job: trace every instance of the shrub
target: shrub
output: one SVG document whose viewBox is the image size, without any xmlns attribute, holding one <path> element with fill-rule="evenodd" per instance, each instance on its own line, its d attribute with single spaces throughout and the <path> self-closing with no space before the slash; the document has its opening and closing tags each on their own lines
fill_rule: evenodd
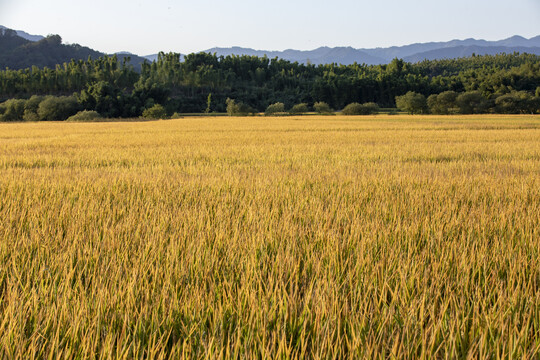
<svg viewBox="0 0 540 360">
<path fill-rule="evenodd" d="M 536 97 L 532 97 L 529 102 L 529 112 L 532 113 L 540 113 L 540 97 L 538 96 L 534 96 Z"/>
<path fill-rule="evenodd" d="M 314 110 L 320 114 L 328 114 L 332 113 L 332 110 L 328 104 L 324 102 L 316 102 L 314 105 Z"/>
<path fill-rule="evenodd" d="M 487 112 L 489 108 L 489 102 L 483 96 L 479 91 L 471 91 L 459 94 L 456 99 L 456 103 L 460 113 L 463 114 L 478 114 Z"/>
<path fill-rule="evenodd" d="M 151 107 L 144 110 L 142 114 L 143 119 L 144 118 L 151 119 L 163 119 L 167 117 L 167 114 L 165 109 L 162 105 L 158 104 L 155 104 L 155 105 Z"/>
<path fill-rule="evenodd" d="M 183 117 L 180 113 L 176 112 L 174 112 L 171 117 L 171 119 L 178 119 Z"/>
<path fill-rule="evenodd" d="M 27 101 L 20 99 L 10 99 L 1 104 L 0 105 L 1 110 L 0 111 L 0 121 L 19 121 L 23 120 L 25 102 Z"/>
<path fill-rule="evenodd" d="M 38 109 L 40 103 L 46 98 L 43 96 L 32 95 L 25 103 L 25 111 L 27 110 L 33 112 L 37 114 Z"/>
<path fill-rule="evenodd" d="M 348 104 L 341 112 L 345 115 L 368 115 L 378 113 L 379 109 L 378 105 L 374 103 L 370 102 L 372 103 L 367 103 L 363 104 L 355 103 Z"/>
<path fill-rule="evenodd" d="M 68 96 L 56 97 L 51 96 L 46 98 L 41 102 L 40 102 L 38 107 L 37 114 L 40 120 L 50 121 L 57 120 L 65 120 L 69 117 L 77 113 L 79 109 L 79 105 L 76 99 L 72 96 L 66 97 Z"/>
<path fill-rule="evenodd" d="M 430 95 L 427 100 L 427 104 L 430 112 L 434 114 L 449 114 L 457 112 L 456 101 L 458 94 L 453 91 L 447 91 L 437 94 Z"/>
<path fill-rule="evenodd" d="M 342 114 L 347 115 L 358 115 L 362 114 L 362 105 L 358 103 L 353 103 L 349 104 L 342 110 Z"/>
<path fill-rule="evenodd" d="M 69 121 L 93 121 L 97 119 L 101 119 L 102 117 L 98 112 L 94 111 L 84 110 L 85 111 L 80 111 L 76 114 L 72 116 L 67 119 Z"/>
<path fill-rule="evenodd" d="M 378 105 L 379 104 L 377 104 L 373 102 L 363 103 L 364 110 L 366 113 L 366 115 L 378 114 L 380 109 Z"/>
<path fill-rule="evenodd" d="M 23 116 L 23 120 L 26 121 L 33 122 L 38 121 L 40 120 L 38 115 L 37 112 L 27 109 L 24 112 Z"/>
<path fill-rule="evenodd" d="M 246 116 L 255 114 L 257 112 L 255 109 L 248 105 L 244 103 L 240 102 L 239 104 L 238 102 L 238 111 L 239 111 L 238 115 Z"/>
<path fill-rule="evenodd" d="M 404 95 L 400 96 L 396 96 L 396 104 L 399 109 L 407 112 L 410 114 L 421 114 L 427 112 L 427 102 L 425 96 L 421 94 L 415 92 L 409 91 Z"/>
<path fill-rule="evenodd" d="M 506 94 L 500 96 L 495 99 L 495 108 L 498 113 L 511 114 L 520 114 L 537 113 L 540 109 L 540 98 L 536 97 L 533 97 L 533 95 L 525 91 L 520 91 L 518 92 L 514 91 L 514 92 Z"/>
<path fill-rule="evenodd" d="M 38 121 L 40 120 L 38 114 L 37 114 L 40 103 L 46 98 L 42 96 L 33 95 L 32 97 L 25 102 L 24 108 L 25 108 L 23 116 L 23 120 L 26 121 Z"/>
<path fill-rule="evenodd" d="M 268 106 L 265 112 L 265 115 L 269 115 L 282 114 L 285 112 L 285 107 L 283 103 L 279 102 L 278 102 Z"/>
<path fill-rule="evenodd" d="M 211 111 L 211 105 L 212 97 L 212 93 L 209 93 L 208 97 L 207 98 L 207 104 L 206 108 L 204 112 L 205 114 L 209 114 Z"/>
<path fill-rule="evenodd" d="M 307 113 L 309 110 L 308 105 L 305 103 L 301 103 L 293 106 L 289 111 L 289 113 L 294 114 L 300 114 Z"/>
<path fill-rule="evenodd" d="M 241 102 L 237 103 L 234 99 L 227 98 L 226 101 L 227 108 L 227 112 L 229 116 L 245 116 L 249 114 L 254 114 L 256 111 L 248 105 L 245 104 Z"/>
<path fill-rule="evenodd" d="M 233 116 L 239 113 L 239 107 L 236 103 L 234 99 L 227 98 L 226 100 L 226 104 L 227 112 L 229 116 Z"/>
<path fill-rule="evenodd" d="M 514 94 L 505 94 L 496 98 L 495 102 L 496 108 L 497 113 L 509 114 L 515 114 L 520 113 L 521 107 L 521 102 L 518 96 Z"/>
</svg>

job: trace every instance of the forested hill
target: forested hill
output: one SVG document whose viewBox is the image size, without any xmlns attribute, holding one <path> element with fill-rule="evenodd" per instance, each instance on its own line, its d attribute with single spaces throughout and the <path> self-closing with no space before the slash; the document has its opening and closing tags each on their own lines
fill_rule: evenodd
<svg viewBox="0 0 540 360">
<path fill-rule="evenodd" d="M 18 36 L 15 31 L 7 29 L 5 30 L 0 30 L 0 68 L 21 69 L 28 68 L 33 66 L 54 68 L 57 64 L 61 64 L 72 59 L 82 59 L 86 60 L 89 57 L 98 58 L 104 55 L 104 54 L 83 46 L 77 45 L 64 45 L 60 36 L 56 35 L 52 35 L 36 42 L 29 41 Z"/>
<path fill-rule="evenodd" d="M 34 41 L 38 41 L 43 39 L 44 37 L 45 36 L 37 35 L 33 35 L 28 33 L 24 31 L 19 30 L 15 30 L 15 31 L 18 36 L 27 40 Z M 8 30 L 8 28 L 4 26 L 0 25 L 0 30 Z"/>
<path fill-rule="evenodd" d="M 86 60 L 90 57 L 96 59 L 107 54 L 76 44 L 67 45 L 62 43 L 62 38 L 58 35 L 50 35 L 38 41 L 30 41 L 18 35 L 16 31 L 4 28 L 0 28 L 0 69 L 5 69 L 7 68 L 16 70 L 30 68 L 33 66 L 55 68 L 57 64 L 62 64 L 71 60 Z M 130 61 L 136 70 L 140 70 L 141 63 L 146 59 L 130 54 L 118 54 L 119 59 L 130 56 Z"/>
</svg>

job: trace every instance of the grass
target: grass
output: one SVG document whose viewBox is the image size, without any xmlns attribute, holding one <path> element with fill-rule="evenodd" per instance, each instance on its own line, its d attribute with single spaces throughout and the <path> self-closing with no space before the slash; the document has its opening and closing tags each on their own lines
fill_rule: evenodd
<svg viewBox="0 0 540 360">
<path fill-rule="evenodd" d="M 408 116 L 396 115 L 363 117 L 195 118 L 150 122 L 0 124 L 0 358 L 370 358 L 539 358 L 540 344 L 540 116 Z"/>
</svg>

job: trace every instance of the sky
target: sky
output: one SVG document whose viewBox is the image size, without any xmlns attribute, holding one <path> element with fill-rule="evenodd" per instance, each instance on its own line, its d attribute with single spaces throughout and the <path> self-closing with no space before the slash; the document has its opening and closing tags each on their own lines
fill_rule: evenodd
<svg viewBox="0 0 540 360">
<path fill-rule="evenodd" d="M 199 0 L 195 1 L 171 0 L 0 0 L 0 25 L 38 35 L 59 34 L 66 43 L 77 43 L 107 53 L 127 51 L 140 55 L 147 55 L 161 51 L 187 53 L 205 50 L 214 47 L 240 46 L 266 50 L 280 50 L 289 49 L 308 50 L 323 46 L 351 46 L 355 48 L 369 48 L 405 45 L 411 43 L 471 38 L 491 40 L 500 40 L 517 34 L 528 38 L 540 35 L 540 0 L 374 0 L 370 1 L 338 0 L 329 1 L 315 0 Z"/>
</svg>

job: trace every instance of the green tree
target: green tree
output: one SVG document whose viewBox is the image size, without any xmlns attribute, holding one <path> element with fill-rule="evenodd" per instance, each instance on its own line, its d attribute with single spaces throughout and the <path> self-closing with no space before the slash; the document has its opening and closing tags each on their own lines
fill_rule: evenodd
<svg viewBox="0 0 540 360">
<path fill-rule="evenodd" d="M 513 93 L 509 93 L 500 96 L 496 98 L 495 103 L 497 113 L 508 114 L 517 114 L 521 112 L 522 108 L 521 100 L 517 94 Z"/>
<path fill-rule="evenodd" d="M 374 103 L 370 103 L 360 104 L 355 102 L 355 103 L 348 104 L 341 112 L 345 115 L 368 115 L 377 113 L 379 109 L 378 105 Z"/>
<path fill-rule="evenodd" d="M 530 113 L 540 113 L 540 97 L 536 96 L 532 98 L 531 98 L 529 103 L 530 105 Z"/>
<path fill-rule="evenodd" d="M 255 109 L 248 105 L 242 102 L 239 102 L 238 104 L 238 108 L 239 112 L 238 115 L 245 116 L 249 115 L 253 115 L 257 112 Z"/>
<path fill-rule="evenodd" d="M 26 121 L 32 122 L 39 121 L 39 117 L 37 113 L 37 111 L 34 111 L 26 109 L 25 108 L 23 116 L 23 120 Z"/>
<path fill-rule="evenodd" d="M 342 110 L 342 114 L 347 115 L 361 115 L 363 111 L 362 106 L 362 105 L 356 102 L 349 104 Z"/>
<path fill-rule="evenodd" d="M 305 103 L 301 103 L 293 106 L 289 111 L 290 114 L 298 115 L 303 114 L 309 112 L 309 109 L 307 104 Z"/>
<path fill-rule="evenodd" d="M 282 102 L 278 102 L 268 106 L 265 111 L 265 115 L 269 116 L 270 115 L 282 114 L 285 113 L 285 106 Z"/>
<path fill-rule="evenodd" d="M 436 114 L 449 114 L 457 112 L 456 101 L 458 94 L 453 91 L 447 91 L 437 94 L 430 95 L 427 100 L 427 104 L 431 113 Z"/>
<path fill-rule="evenodd" d="M 226 104 L 227 114 L 230 116 L 234 116 L 240 113 L 239 108 L 234 99 L 227 98 L 226 100 Z"/>
<path fill-rule="evenodd" d="M 121 90 L 110 83 L 105 81 L 100 81 L 90 85 L 78 95 L 78 100 L 86 110 L 94 110 L 107 117 L 119 117 L 123 114 L 124 100 L 124 96 Z"/>
<path fill-rule="evenodd" d="M 412 91 L 408 91 L 405 95 L 395 97 L 396 104 L 399 109 L 406 112 L 410 114 L 422 114 L 427 112 L 427 102 L 425 96 L 421 94 Z"/>
<path fill-rule="evenodd" d="M 40 103 L 38 109 L 37 113 L 40 120 L 51 121 L 60 121 L 65 120 L 69 117 L 73 115 L 78 111 L 80 107 L 75 97 L 69 96 L 70 97 L 65 96 L 59 97 L 48 96 Z"/>
<path fill-rule="evenodd" d="M 81 121 L 79 122 L 88 121 L 94 121 L 98 119 L 101 119 L 102 117 L 98 112 L 90 110 L 83 110 L 85 111 L 80 111 L 76 114 L 68 118 L 67 121 Z"/>
<path fill-rule="evenodd" d="M 237 102 L 233 99 L 227 98 L 226 102 L 227 108 L 227 112 L 229 116 L 245 116 L 250 114 L 254 114 L 256 112 L 254 109 L 247 105 L 241 102 Z"/>
<path fill-rule="evenodd" d="M 144 110 L 142 114 L 143 117 L 149 119 L 163 119 L 167 118 L 167 114 L 166 110 L 163 106 L 159 104 L 156 104 L 151 107 L 147 109 Z"/>
<path fill-rule="evenodd" d="M 39 109 L 39 104 L 46 98 L 42 96 L 32 95 L 25 103 L 25 111 L 27 110 L 32 112 L 37 113 L 38 107 Z"/>
<path fill-rule="evenodd" d="M 377 104 L 373 102 L 370 102 L 362 104 L 365 116 L 366 115 L 370 115 L 379 113 L 380 108 L 379 108 L 378 104 Z"/>
<path fill-rule="evenodd" d="M 46 98 L 42 96 L 33 95 L 33 96 L 25 102 L 25 108 L 23 117 L 24 121 L 39 121 L 39 117 L 37 113 L 38 112 L 39 104 Z"/>
<path fill-rule="evenodd" d="M 142 63 L 140 74 L 125 60 L 119 61 L 116 56 L 72 61 L 56 65 L 63 56 L 55 57 L 50 67 L 35 66 L 25 69 L 30 58 L 24 50 L 29 46 L 51 48 L 50 43 L 60 43 L 60 38 L 51 39 L 42 42 L 28 44 L 20 48 L 21 70 L 0 70 L 0 99 L 26 98 L 31 95 L 62 95 L 80 92 L 80 100 L 86 110 L 95 110 L 107 116 L 126 117 L 140 116 L 143 110 L 157 104 L 163 105 L 169 112 L 199 112 L 208 109 L 208 94 L 212 94 L 211 111 L 225 111 L 227 97 L 234 98 L 238 104 L 248 104 L 263 112 L 267 105 L 279 102 L 289 104 L 321 102 L 329 105 L 320 113 L 330 113 L 329 107 L 344 108 L 346 104 L 373 102 L 386 107 L 395 105 L 395 96 L 411 91 L 427 95 L 451 92 L 479 91 L 487 100 L 488 109 L 500 110 L 493 103 L 498 96 L 516 91 L 540 96 L 540 56 L 528 54 L 510 54 L 430 61 L 412 64 L 395 59 L 388 65 L 346 65 L 328 64 L 317 66 L 294 63 L 281 59 L 260 58 L 253 56 L 230 56 L 220 57 L 210 54 L 191 54 L 182 62 L 178 53 L 160 54 L 156 63 Z M 444 96 L 431 96 L 428 104 L 433 113 L 457 112 L 462 109 L 458 106 L 445 105 Z M 7 52 L 0 52 L 0 64 L 8 56 Z M 11 36 L 0 40 L 10 42 L 18 37 Z M 29 117 L 34 111 L 24 109 Z M 67 45 L 59 45 L 58 50 Z M 16 47 L 22 44 L 12 43 Z"/>
<path fill-rule="evenodd" d="M 487 112 L 489 109 L 489 103 L 485 97 L 478 91 L 470 91 L 459 94 L 456 99 L 456 104 L 461 114 L 479 114 Z"/>
<path fill-rule="evenodd" d="M 505 94 L 500 96 L 495 99 L 495 109 L 498 113 L 509 114 L 530 114 L 538 112 L 540 107 L 540 98 L 532 96 L 531 94 L 525 91 L 515 92 Z"/>
<path fill-rule="evenodd" d="M 313 107 L 316 112 L 320 114 L 328 114 L 332 113 L 332 110 L 329 105 L 325 102 L 319 101 L 321 102 L 316 102 Z"/>
<path fill-rule="evenodd" d="M 208 97 L 207 98 L 207 103 L 206 103 L 207 105 L 205 111 L 206 114 L 209 114 L 211 111 L 211 105 L 212 97 L 212 93 L 209 93 Z"/>
<path fill-rule="evenodd" d="M 25 109 L 25 100 L 15 99 L 10 99 L 1 104 L 0 105 L 0 121 L 19 121 L 23 120 L 24 113 Z"/>
</svg>

